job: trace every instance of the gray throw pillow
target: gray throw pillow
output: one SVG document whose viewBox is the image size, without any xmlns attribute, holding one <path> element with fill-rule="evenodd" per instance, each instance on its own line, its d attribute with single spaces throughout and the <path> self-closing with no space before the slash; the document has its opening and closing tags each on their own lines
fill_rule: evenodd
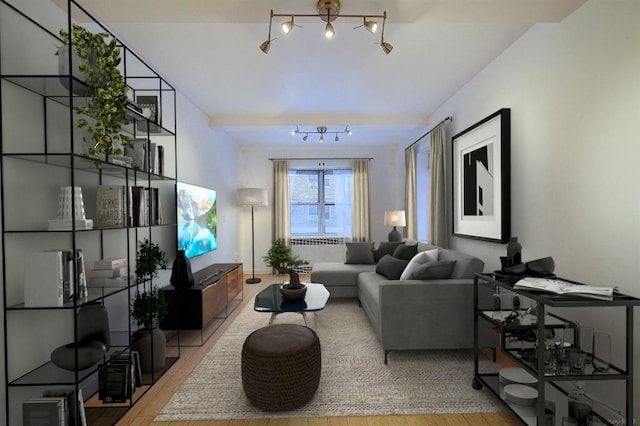
<svg viewBox="0 0 640 426">
<path fill-rule="evenodd" d="M 409 261 L 417 254 L 417 245 L 410 245 L 402 244 L 395 248 L 393 253 L 393 257 Z"/>
<path fill-rule="evenodd" d="M 400 241 L 389 242 L 383 241 L 378 246 L 378 248 L 374 250 L 374 260 L 376 263 L 384 256 L 388 254 L 391 255 L 393 254 L 395 249 L 400 245 L 404 243 Z"/>
<path fill-rule="evenodd" d="M 382 275 L 391 280 L 398 280 L 408 263 L 408 261 L 406 260 L 396 258 L 390 255 L 384 255 L 378 262 L 376 266 L 376 272 L 381 275 Z"/>
<path fill-rule="evenodd" d="M 374 264 L 373 247 L 373 242 L 346 242 L 347 251 L 345 264 Z"/>
<path fill-rule="evenodd" d="M 409 279 L 422 280 L 449 279 L 455 265 L 456 261 L 452 260 L 453 261 L 433 261 L 424 263 L 417 266 L 412 272 Z"/>
</svg>

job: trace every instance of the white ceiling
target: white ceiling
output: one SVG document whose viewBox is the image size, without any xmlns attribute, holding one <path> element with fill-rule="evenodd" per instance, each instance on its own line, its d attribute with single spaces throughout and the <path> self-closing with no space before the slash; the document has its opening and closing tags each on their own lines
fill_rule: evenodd
<svg viewBox="0 0 640 426">
<path fill-rule="evenodd" d="M 354 135 L 342 135 L 336 144 L 330 135 L 324 144 L 329 150 L 339 144 L 410 144 L 431 127 L 430 114 L 517 39 L 534 24 L 560 22 L 587 0 L 342 0 L 342 14 L 387 14 L 385 40 L 395 47 L 388 56 L 381 50 L 379 30 L 374 36 L 362 28 L 352 29 L 363 22 L 352 18 L 339 18 L 333 23 L 337 34 L 331 41 L 323 37 L 324 23 L 318 18 L 300 18 L 295 21 L 305 28 L 296 28 L 285 37 L 278 27 L 285 18 L 274 18 L 271 51 L 266 55 L 257 48 L 267 37 L 270 8 L 276 13 L 315 13 L 316 0 L 110 0 L 79 0 L 80 4 L 101 21 L 207 115 L 211 126 L 225 131 L 239 144 L 302 144 L 301 137 L 291 137 L 291 131 L 297 124 L 302 132 L 314 130 L 316 126 L 327 126 L 329 130 L 342 130 L 348 124 Z M 317 135 L 311 135 L 306 143 L 317 143 Z"/>
</svg>

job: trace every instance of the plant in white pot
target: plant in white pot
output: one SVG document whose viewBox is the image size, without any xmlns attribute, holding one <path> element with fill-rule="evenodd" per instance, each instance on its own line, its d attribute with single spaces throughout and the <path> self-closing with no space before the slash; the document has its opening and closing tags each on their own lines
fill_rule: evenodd
<svg viewBox="0 0 640 426">
<path fill-rule="evenodd" d="M 136 258 L 136 270 L 137 280 L 143 288 L 142 292 L 137 290 L 131 305 L 131 317 L 139 328 L 133 334 L 132 348 L 140 353 L 141 369 L 144 373 L 165 369 L 166 338 L 163 331 L 159 327 L 159 323 L 165 316 L 167 312 L 167 306 L 162 292 L 153 285 L 153 278 L 157 276 L 157 269 L 166 267 L 165 254 L 157 244 L 151 243 L 147 238 L 140 242 Z"/>
<path fill-rule="evenodd" d="M 283 297 L 287 300 L 298 300 L 305 297 L 307 288 L 300 280 L 299 274 L 294 269 L 299 266 L 308 264 L 307 260 L 301 259 L 298 255 L 294 255 L 291 250 L 281 238 L 272 242 L 272 246 L 268 252 L 263 258 L 266 265 L 273 268 L 281 274 L 288 274 L 290 279 L 289 282 L 282 285 L 281 290 Z"/>
<path fill-rule="evenodd" d="M 82 86 L 81 95 L 88 96 L 86 104 L 74 107 L 75 112 L 81 116 L 76 122 L 76 127 L 86 130 L 90 135 L 90 140 L 84 135 L 83 140 L 88 143 L 87 156 L 97 159 L 101 156 L 122 155 L 122 147 L 128 145 L 133 137 L 123 134 L 123 126 L 128 124 L 127 94 L 128 88 L 119 67 L 121 62 L 120 49 L 115 38 L 104 32 L 95 34 L 74 23 L 70 34 L 64 29 L 60 30 L 60 36 L 64 44 L 55 52 L 60 58 L 60 73 L 76 75 L 74 70 L 68 71 L 69 53 L 73 56 L 72 65 L 76 67 L 80 78 L 87 86 L 72 82 L 74 93 Z M 68 78 L 62 78 L 63 84 L 68 87 Z M 74 48 L 72 53 L 69 48 L 70 44 Z"/>
</svg>

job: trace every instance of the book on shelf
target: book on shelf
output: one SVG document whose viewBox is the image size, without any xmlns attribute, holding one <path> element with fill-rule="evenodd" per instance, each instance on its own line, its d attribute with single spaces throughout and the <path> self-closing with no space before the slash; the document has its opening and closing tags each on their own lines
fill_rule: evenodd
<svg viewBox="0 0 640 426">
<path fill-rule="evenodd" d="M 87 271 L 87 278 L 91 279 L 96 278 L 118 278 L 127 276 L 128 271 L 126 266 L 118 268 L 110 269 L 93 269 Z"/>
<path fill-rule="evenodd" d="M 25 260 L 24 302 L 25 307 L 58 307 L 64 305 L 64 282 L 65 278 L 63 254 L 63 250 L 48 250 L 28 253 Z"/>
<path fill-rule="evenodd" d="M 158 175 L 164 175 L 164 148 L 162 145 L 158 145 L 157 148 L 158 167 L 157 172 Z"/>
<path fill-rule="evenodd" d="M 74 389 L 47 389 L 42 392 L 42 397 L 63 397 L 65 398 L 67 421 L 65 424 L 86 426 L 86 414 L 84 411 L 84 403 L 81 389 L 78 389 L 77 396 Z"/>
<path fill-rule="evenodd" d="M 68 423 L 68 416 L 67 405 L 65 395 L 58 397 L 50 397 L 34 398 L 23 401 L 22 407 L 23 413 L 23 426 L 66 426 Z"/>
<path fill-rule="evenodd" d="M 104 258 L 106 259 L 95 260 L 93 268 L 94 270 L 107 269 L 115 269 L 125 267 L 127 266 L 127 258 Z"/>
<path fill-rule="evenodd" d="M 98 228 L 117 227 L 122 227 L 126 225 L 125 219 L 128 211 L 126 204 L 125 190 L 125 186 L 108 186 L 102 185 L 98 187 L 96 196 L 97 204 L 96 225 Z"/>
<path fill-rule="evenodd" d="M 135 280 L 135 273 L 130 274 L 119 277 L 114 278 L 104 277 L 98 277 L 88 278 L 87 283 L 88 287 L 124 287 L 128 286 L 131 281 Z"/>
<path fill-rule="evenodd" d="M 153 142 L 149 142 L 149 166 L 148 170 L 150 173 L 157 174 L 158 167 L 157 160 L 157 144 Z"/>
<path fill-rule="evenodd" d="M 130 385 L 131 375 L 131 366 L 128 364 L 108 363 L 99 368 L 99 399 L 106 403 L 112 403 L 125 402 L 131 395 L 131 389 Z"/>
<path fill-rule="evenodd" d="M 567 295 L 578 296 L 596 299 L 607 300 L 613 300 L 614 287 L 592 286 L 574 283 L 556 278 L 525 277 L 516 282 L 513 287 L 515 289 L 552 293 L 560 295 Z"/>
<path fill-rule="evenodd" d="M 73 229 L 73 219 L 48 219 L 48 231 L 68 231 Z M 85 230 L 89 230 L 93 229 L 94 224 L 92 219 L 76 219 L 75 222 L 75 231 Z"/>
</svg>

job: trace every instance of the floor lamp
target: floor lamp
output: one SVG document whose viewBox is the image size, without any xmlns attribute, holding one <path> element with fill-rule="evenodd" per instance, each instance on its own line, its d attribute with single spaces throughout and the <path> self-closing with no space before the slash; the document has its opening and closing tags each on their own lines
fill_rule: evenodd
<svg viewBox="0 0 640 426">
<path fill-rule="evenodd" d="M 251 206 L 252 255 L 252 278 L 247 279 L 245 283 L 252 284 L 260 283 L 261 279 L 255 277 L 255 248 L 254 225 L 254 211 L 256 207 L 264 207 L 268 206 L 268 195 L 266 189 L 252 188 L 242 188 L 237 190 L 237 204 L 240 206 Z"/>
</svg>

